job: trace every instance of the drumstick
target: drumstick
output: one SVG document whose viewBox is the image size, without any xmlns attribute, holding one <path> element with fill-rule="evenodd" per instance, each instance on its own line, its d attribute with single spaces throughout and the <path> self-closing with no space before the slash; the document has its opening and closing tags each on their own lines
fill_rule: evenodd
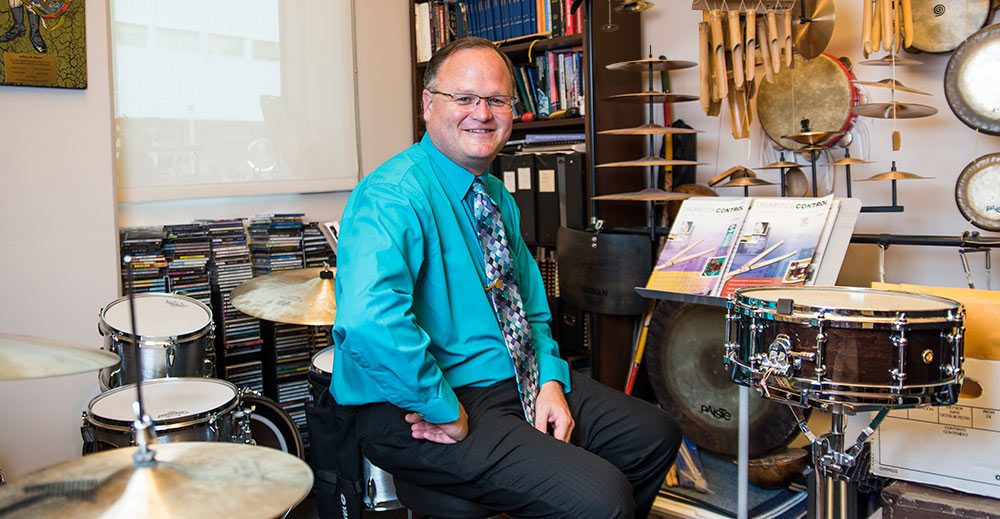
<svg viewBox="0 0 1000 519">
<path fill-rule="evenodd" d="M 712 93 L 711 82 L 712 68 L 710 54 L 711 51 L 709 39 L 709 25 L 706 21 L 698 23 L 699 39 L 700 71 L 699 100 L 701 105 L 706 114 L 710 112 L 712 101 Z"/>
<path fill-rule="evenodd" d="M 871 45 L 872 29 L 872 0 L 863 0 L 863 46 L 865 54 L 866 60 L 872 51 Z"/>
<path fill-rule="evenodd" d="M 746 10 L 744 51 L 745 55 L 745 80 L 751 82 L 755 80 L 757 46 L 756 37 L 756 9 L 751 8 Z"/>
<path fill-rule="evenodd" d="M 695 242 L 685 247 L 680 250 L 665 263 L 670 264 L 674 263 L 677 258 L 684 254 L 685 254 L 698 245 L 704 241 L 704 239 L 700 239 Z"/>
<path fill-rule="evenodd" d="M 669 268 L 706 255 L 712 252 L 715 249 L 708 249 L 703 251 L 693 254 L 679 258 L 675 260 L 671 260 L 666 263 L 662 266 L 657 268 L 656 270 L 661 271 L 665 270 Z"/>
<path fill-rule="evenodd" d="M 740 14 L 739 10 L 732 10 L 728 12 L 728 32 L 729 40 L 728 45 L 732 58 L 732 65 L 735 89 L 742 89 L 744 81 L 743 41 L 741 33 Z"/>
<path fill-rule="evenodd" d="M 766 13 L 767 27 L 768 37 L 767 42 L 769 46 L 772 67 L 775 74 L 779 73 L 781 69 L 780 54 L 778 44 L 778 31 L 777 27 L 776 14 L 774 8 L 767 8 Z"/>
<path fill-rule="evenodd" d="M 791 67 L 793 58 L 792 35 L 792 9 L 787 7 L 784 11 L 784 18 L 783 22 L 784 24 L 785 38 L 784 49 L 785 54 L 784 58 L 786 67 Z"/>
<path fill-rule="evenodd" d="M 727 70 L 724 47 L 724 35 L 722 25 L 722 12 L 718 9 L 714 9 L 709 12 L 711 35 L 711 42 L 713 58 L 713 71 L 715 78 L 716 93 L 713 95 L 713 99 L 723 99 L 728 97 L 728 91 Z"/>
<path fill-rule="evenodd" d="M 769 46 L 767 41 L 765 20 L 761 20 L 763 22 L 757 25 L 757 36 L 758 46 L 761 52 L 765 75 L 765 78 L 768 83 L 774 83 L 774 73 L 770 56 Z"/>
<path fill-rule="evenodd" d="M 912 0 L 901 0 L 902 19 L 904 38 L 904 47 L 911 47 L 913 42 L 914 34 L 914 26 L 912 8 Z"/>
<path fill-rule="evenodd" d="M 642 328 L 639 336 L 630 368 L 624 393 L 629 396 L 632 391 L 647 341 L 649 326 L 656 307 L 655 301 L 651 301 L 643 319 Z"/>
<path fill-rule="evenodd" d="M 727 276 L 727 280 L 751 269 L 747 267 L 753 266 L 758 261 L 772 252 L 783 244 L 785 240 L 779 240 L 778 242 L 743 264 L 741 267 L 731 272 L 729 276 Z"/>
<path fill-rule="evenodd" d="M 892 15 L 892 4 L 893 0 L 881 0 L 882 9 L 881 13 L 882 19 L 882 45 L 885 50 L 892 53 L 892 38 L 894 33 Z"/>
</svg>

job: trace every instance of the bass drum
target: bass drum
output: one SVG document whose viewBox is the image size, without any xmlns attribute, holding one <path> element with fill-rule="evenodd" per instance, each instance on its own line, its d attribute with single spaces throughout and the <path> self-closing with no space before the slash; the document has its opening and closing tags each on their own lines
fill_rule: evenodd
<svg viewBox="0 0 1000 519">
<path fill-rule="evenodd" d="M 256 445 L 277 449 L 305 460 L 305 450 L 302 436 L 298 427 L 293 419 L 273 400 L 250 391 L 245 391 L 242 396 L 243 407 L 248 413 L 249 419 L 247 423 L 250 430 L 250 436 Z"/>
<path fill-rule="evenodd" d="M 702 305 L 659 302 L 651 323 L 645 357 L 650 381 L 659 403 L 681 426 L 685 435 L 701 448 L 734 457 L 738 454 L 738 416 L 739 386 L 731 381 L 723 363 L 726 320 L 726 309 Z M 797 422 L 791 412 L 782 404 L 767 400 L 752 392 L 750 396 L 750 457 L 757 457 L 786 445 L 798 432 Z"/>
<path fill-rule="evenodd" d="M 861 103 L 861 94 L 853 83 L 854 76 L 841 61 L 824 52 L 816 58 L 808 61 L 796 54 L 792 68 L 783 68 L 775 77 L 774 84 L 761 80 L 756 102 L 758 116 L 762 127 L 770 139 L 781 147 L 796 150 L 805 146 L 781 137 L 802 131 L 800 121 L 808 118 L 811 131 L 832 131 L 845 132 L 851 130 L 857 118 L 850 110 Z M 831 144 L 840 138 L 837 136 L 822 144 Z"/>
</svg>

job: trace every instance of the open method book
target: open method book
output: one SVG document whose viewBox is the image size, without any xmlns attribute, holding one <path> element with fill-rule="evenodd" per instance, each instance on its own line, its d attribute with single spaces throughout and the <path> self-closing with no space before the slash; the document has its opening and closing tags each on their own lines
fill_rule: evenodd
<svg viewBox="0 0 1000 519">
<path fill-rule="evenodd" d="M 758 198 L 754 199 L 698 198 L 686 200 L 677 215 L 667 241 L 647 284 L 648 289 L 727 297 L 740 288 L 753 286 L 780 285 L 790 286 L 807 284 L 815 273 L 824 243 L 828 240 L 839 205 L 832 195 L 821 198 Z"/>
</svg>

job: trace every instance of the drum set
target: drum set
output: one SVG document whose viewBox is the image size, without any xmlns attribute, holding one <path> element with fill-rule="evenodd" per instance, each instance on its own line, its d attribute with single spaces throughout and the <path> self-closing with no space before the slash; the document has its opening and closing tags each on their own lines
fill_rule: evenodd
<svg viewBox="0 0 1000 519">
<path fill-rule="evenodd" d="M 768 399 L 787 404 L 804 435 L 811 441 L 816 490 L 813 496 L 817 518 L 846 517 L 847 483 L 858 477 L 859 458 L 866 442 L 890 410 L 932 405 L 954 405 L 962 384 L 964 309 L 958 302 L 933 296 L 843 287 L 756 287 L 738 290 L 727 304 L 724 361 L 733 382 L 752 388 Z M 809 408 L 832 414 L 831 432 L 817 436 L 808 427 L 802 411 Z M 870 411 L 875 415 L 853 442 L 846 440 L 847 416 Z"/>
</svg>

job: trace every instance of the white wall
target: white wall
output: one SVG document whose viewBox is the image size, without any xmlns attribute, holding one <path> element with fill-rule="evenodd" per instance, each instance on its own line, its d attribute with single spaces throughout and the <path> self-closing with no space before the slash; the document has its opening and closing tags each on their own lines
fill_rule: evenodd
<svg viewBox="0 0 1000 519">
<path fill-rule="evenodd" d="M 0 120 L 13 122 L 17 132 L 0 141 L 0 236 L 5 251 L 0 256 L 0 285 L 4 302 L 0 303 L 0 332 L 37 335 L 98 347 L 102 342 L 96 331 L 98 310 L 118 296 L 117 226 L 187 222 L 192 219 L 250 215 L 260 212 L 304 212 L 308 218 L 318 220 L 339 218 L 348 194 L 342 193 L 203 200 L 157 204 L 132 204 L 118 208 L 117 221 L 112 168 L 112 114 L 107 2 L 87 2 L 88 90 L 78 91 L 0 86 Z M 388 9 L 384 3 L 356 1 L 360 122 L 363 170 L 368 171 L 411 142 L 409 20 L 405 2 L 398 2 L 399 9 Z M 80 414 L 98 391 L 95 373 L 68 377 L 0 383 L 0 466 L 8 480 L 56 462 L 79 456 L 81 444 L 79 430 Z"/>
<path fill-rule="evenodd" d="M 954 202 L 954 183 L 961 170 L 977 156 L 1000 151 L 1000 138 L 976 134 L 957 119 L 948 107 L 943 91 L 943 75 L 950 55 L 918 55 L 925 64 L 919 67 L 898 67 L 897 78 L 907 85 L 932 93 L 934 97 L 900 94 L 899 100 L 934 105 L 940 112 L 931 118 L 898 122 L 903 139 L 903 150 L 897 154 L 891 153 L 890 128 L 889 122 L 866 119 L 872 137 L 870 158 L 880 164 L 852 169 L 852 176 L 857 179 L 888 170 L 890 159 L 896 158 L 900 169 L 936 178 L 932 180 L 899 182 L 899 203 L 907 207 L 903 214 L 862 214 L 855 232 L 942 235 L 958 236 L 965 230 L 977 230 L 962 217 Z M 697 103 L 675 105 L 675 116 L 706 132 L 698 135 L 699 159 L 713 164 L 699 167 L 698 179 L 702 184 L 713 175 L 739 162 L 753 169 L 757 162 L 762 135 L 754 128 L 752 158 L 747 160 L 748 144 L 746 140 L 734 141 L 730 135 L 728 110 L 724 108 L 720 119 L 706 117 Z M 658 1 L 654 8 L 643 13 L 644 53 L 651 45 L 653 55 L 698 62 L 699 58 L 697 24 L 701 19 L 701 11 L 692 11 L 688 0 Z M 965 276 L 956 250 L 925 247 L 891 246 L 886 255 L 886 281 L 949 286 L 965 286 Z M 835 56 L 848 56 L 856 63 L 863 60 L 860 42 L 861 2 L 838 1 L 835 31 L 827 51 Z M 877 246 L 855 245 L 847 255 L 840 283 L 860 284 L 871 280 L 876 270 Z M 886 205 L 890 203 L 889 184 L 854 182 L 854 195 L 868 205 Z M 698 70 L 690 69 L 672 73 L 671 80 L 674 92 L 698 94 Z M 889 76 L 888 68 L 855 66 L 855 74 L 864 80 L 875 81 Z M 982 255 L 971 257 L 977 287 L 984 288 L 986 283 Z M 870 89 L 869 93 L 878 102 L 888 101 L 889 90 Z M 846 196 L 842 167 L 835 187 L 838 196 Z M 777 182 L 778 173 L 760 172 L 761 177 Z M 994 269 L 992 283 L 1000 287 L 1000 274 Z M 719 190 L 721 194 L 740 196 L 730 188 Z M 856 144 L 852 149 L 852 156 L 859 156 L 860 149 Z M 599 24 L 607 14 L 597 13 Z M 753 193 L 770 194 L 765 188 Z"/>
</svg>

